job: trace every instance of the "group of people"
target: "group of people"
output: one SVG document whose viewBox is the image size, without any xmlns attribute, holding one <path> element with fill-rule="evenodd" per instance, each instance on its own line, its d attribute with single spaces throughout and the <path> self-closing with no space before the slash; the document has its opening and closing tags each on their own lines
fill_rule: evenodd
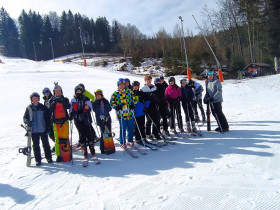
<svg viewBox="0 0 280 210">
<path fill-rule="evenodd" d="M 129 79 L 120 78 L 117 82 L 117 89 L 112 95 L 109 101 L 105 98 L 101 89 L 97 89 L 93 95 L 85 89 L 83 84 L 77 85 L 74 89 L 74 97 L 70 100 L 63 96 L 62 88 L 57 84 L 54 85 L 53 94 L 49 88 L 44 88 L 42 92 L 44 96 L 44 105 L 39 102 L 40 98 L 39 94 L 35 92 L 30 95 L 31 104 L 28 106 L 24 115 L 24 123 L 32 127 L 32 134 L 33 148 L 36 165 L 41 165 L 41 157 L 39 139 L 41 138 L 47 162 L 53 162 L 48 136 L 57 144 L 58 140 L 55 124 L 62 124 L 73 120 L 79 134 L 79 140 L 85 159 L 88 156 L 87 147 L 89 147 L 90 152 L 94 157 L 95 153 L 94 143 L 99 140 L 101 153 L 104 154 L 104 148 L 103 135 L 105 126 L 111 131 L 111 123 L 110 110 L 115 109 L 120 128 L 119 137 L 120 147 L 124 149 L 128 146 L 133 146 L 134 142 L 133 139 L 135 135 L 135 142 L 142 144 L 145 141 L 157 139 L 162 139 L 162 135 L 170 135 L 169 130 L 171 133 L 184 132 L 197 132 L 196 123 L 200 121 L 198 110 L 199 107 L 201 114 L 201 121 L 205 124 L 206 118 L 202 103 L 202 98 L 203 86 L 194 80 L 180 79 L 180 86 L 176 84 L 175 77 L 170 77 L 167 84 L 164 77 L 156 78 L 153 81 L 150 75 L 144 77 L 144 83 L 141 88 L 139 81 L 133 81 L 131 84 Z M 222 87 L 220 81 L 213 76 L 213 71 L 208 71 L 207 89 L 204 99 L 204 103 L 211 103 L 211 109 L 219 125 L 216 131 L 221 132 L 225 132 L 229 130 L 227 121 L 222 111 Z M 98 138 L 95 131 L 92 126 L 92 119 L 91 110 L 95 113 L 96 122 L 100 129 L 101 136 Z M 60 163 L 61 159 L 58 147 L 54 146 L 57 157 L 56 161 Z M 181 111 L 181 104 L 185 115 L 186 130 L 184 128 Z M 29 111 L 30 107 L 32 111 L 32 122 Z M 176 119 L 178 128 L 176 127 Z"/>
</svg>

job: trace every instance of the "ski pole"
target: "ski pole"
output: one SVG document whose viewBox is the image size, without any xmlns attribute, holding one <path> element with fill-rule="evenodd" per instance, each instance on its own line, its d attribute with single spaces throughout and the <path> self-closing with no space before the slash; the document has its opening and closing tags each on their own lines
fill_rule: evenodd
<svg viewBox="0 0 280 210">
<path fill-rule="evenodd" d="M 180 100 L 179 103 L 179 108 L 176 104 L 175 108 L 177 120 L 178 126 L 181 132 L 181 129 L 183 129 L 183 125 L 181 121 L 180 120 L 179 112 L 178 111 L 180 110 L 178 110 L 180 107 Z"/>
<path fill-rule="evenodd" d="M 95 118 L 93 113 L 91 112 L 92 117 L 94 121 L 95 125 L 97 131 L 99 136 L 101 136 L 101 134 L 100 134 L 97 126 L 97 122 Z"/>
<path fill-rule="evenodd" d="M 152 119 L 148 113 L 147 115 L 150 119 L 152 123 L 156 128 L 158 131 L 158 132 L 162 137 L 163 139 L 163 135 L 160 130 Z"/>
<path fill-rule="evenodd" d="M 141 138 L 141 140 L 145 148 L 145 141 L 144 141 L 140 130 L 138 124 L 133 110 L 129 110 L 132 112 L 135 122 L 136 125 Z"/>
<path fill-rule="evenodd" d="M 212 107 L 214 113 L 219 127 L 220 127 L 222 134 L 224 133 L 221 125 L 216 113 L 214 106 L 212 102 L 210 102 L 210 104 Z"/>
<path fill-rule="evenodd" d="M 119 112 L 121 114 L 120 118 L 121 126 L 120 124 L 121 129 L 121 133 L 123 142 L 123 145 L 125 141 L 124 136 L 124 132 L 123 134 L 124 129 L 123 128 L 122 116 L 122 112 L 123 113 L 120 109 Z"/>
</svg>

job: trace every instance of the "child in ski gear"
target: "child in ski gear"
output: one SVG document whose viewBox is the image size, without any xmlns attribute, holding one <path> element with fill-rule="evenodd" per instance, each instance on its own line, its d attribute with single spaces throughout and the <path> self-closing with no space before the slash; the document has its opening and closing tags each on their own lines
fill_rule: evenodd
<svg viewBox="0 0 280 210">
<path fill-rule="evenodd" d="M 207 74 L 208 75 L 207 86 L 206 94 L 204 98 L 204 102 L 205 104 L 210 103 L 211 111 L 214 116 L 216 120 L 218 125 L 220 124 L 220 126 L 215 129 L 215 131 L 220 132 L 224 132 L 229 131 L 229 126 L 226 118 L 222 110 L 222 104 L 223 100 L 222 93 L 222 86 L 220 81 L 213 75 L 215 73 L 212 71 L 208 71 Z"/>
<path fill-rule="evenodd" d="M 195 124 L 195 121 L 193 111 L 193 104 L 192 106 L 194 94 L 191 86 L 187 84 L 187 80 L 185 79 L 181 79 L 181 86 L 182 102 L 182 106 L 185 113 L 187 127 L 187 131 L 190 132 L 192 131 L 195 132 L 197 131 Z"/>
<path fill-rule="evenodd" d="M 146 101 L 148 107 L 147 108 L 145 114 L 146 112 L 146 119 L 147 117 L 146 126 L 146 135 L 152 138 L 151 133 L 151 125 L 152 127 L 152 133 L 156 139 L 161 139 L 160 134 L 159 136 L 160 130 L 160 124 L 159 107 L 158 108 L 159 101 L 158 97 L 156 94 L 157 87 L 152 84 L 152 76 L 148 75 L 144 77 L 145 83 L 146 84 L 142 87 L 141 91 L 145 93 Z"/>
<path fill-rule="evenodd" d="M 132 90 L 133 88 L 130 83 L 130 80 L 127 78 L 125 78 L 125 82 L 126 88 Z"/>
<path fill-rule="evenodd" d="M 168 108 L 168 104 L 165 98 L 165 91 L 166 89 L 165 84 L 167 85 L 167 83 L 162 83 L 161 82 L 160 78 L 155 78 L 154 83 L 157 89 L 156 92 L 157 98 L 158 96 L 159 101 L 158 106 L 159 104 L 159 114 L 162 120 L 162 124 L 163 130 L 166 135 L 170 135 L 168 129 L 168 123 L 167 119 L 171 116 L 170 115 Z"/>
<path fill-rule="evenodd" d="M 205 112 L 202 103 L 202 93 L 204 90 L 201 84 L 195 81 L 190 79 L 187 84 L 193 88 L 194 95 L 193 102 L 193 106 L 195 113 L 195 121 L 198 122 L 200 121 L 198 114 L 197 107 L 198 106 L 201 112 L 202 120 L 203 123 L 207 122 L 206 121 Z"/>
<path fill-rule="evenodd" d="M 135 122 L 135 138 L 137 143 L 142 144 L 144 144 L 141 142 L 146 140 L 145 127 L 145 112 L 148 108 L 148 103 L 145 103 L 145 94 L 141 91 L 139 90 L 140 86 L 140 84 L 138 81 L 134 81 L 132 84 L 133 90 L 137 103 L 135 109 L 135 113 L 134 111 L 136 121 Z"/>
<path fill-rule="evenodd" d="M 50 106 L 50 102 L 53 97 L 53 94 L 52 94 L 50 89 L 47 87 L 46 87 L 42 90 L 43 96 L 44 94 L 43 98 L 44 100 L 44 104 L 49 110 Z M 54 127 L 50 126 L 49 136 L 52 141 L 55 142 L 53 128 Z M 52 150 L 53 152 L 55 151 L 55 147 L 54 146 Z"/>
<path fill-rule="evenodd" d="M 74 98 L 71 101 L 70 114 L 70 120 L 74 119 L 74 123 L 79 133 L 79 142 L 81 145 L 83 153 L 85 160 L 88 157 L 87 146 L 89 146 L 90 151 L 93 157 L 95 154 L 94 144 L 91 132 L 90 126 L 92 122 L 91 115 L 90 113 L 92 109 L 92 105 L 90 101 L 83 93 L 83 88 L 80 86 L 76 86 L 74 90 L 75 92 Z"/>
<path fill-rule="evenodd" d="M 63 96 L 62 88 L 56 83 L 55 84 L 53 91 L 54 96 L 50 100 L 50 106 L 49 110 L 51 114 L 51 122 L 53 123 L 53 127 L 55 139 L 55 150 L 57 157 L 56 161 L 61 163 L 62 159 L 62 158 L 59 146 L 60 142 L 59 137 L 57 130 L 57 126 L 58 127 L 62 130 L 63 130 L 63 136 L 69 137 L 68 125 L 68 121 L 69 117 L 68 114 L 67 109 L 71 108 L 70 107 L 69 99 Z M 67 151 L 71 149 L 67 147 Z"/>
<path fill-rule="evenodd" d="M 34 92 L 30 96 L 31 103 L 26 109 L 23 119 L 24 123 L 32 127 L 31 131 L 32 135 L 33 149 L 34 154 L 36 163 L 37 166 L 41 165 L 41 161 L 42 157 L 41 158 L 40 141 L 40 137 L 42 142 L 45 155 L 45 157 L 48 163 L 52 163 L 52 156 L 48 139 L 48 135 L 50 128 L 50 120 L 49 113 L 47 107 L 40 103 L 39 102 L 40 97 L 38 93 Z M 33 114 L 31 118 L 30 114 Z M 32 121 L 31 120 L 32 117 Z"/>
<path fill-rule="evenodd" d="M 81 86 L 83 90 L 83 94 L 88 98 L 89 98 L 92 103 L 95 101 L 95 96 L 90 93 L 90 92 L 86 90 L 84 84 L 80 83 L 80 84 L 77 85 L 80 86 Z M 90 127 L 92 135 L 93 141 L 96 143 L 98 140 L 98 138 L 94 129 L 91 123 L 90 126 Z"/>
<path fill-rule="evenodd" d="M 95 96 L 96 100 L 92 103 L 92 108 L 95 113 L 96 120 L 101 132 L 100 143 L 100 150 L 103 155 L 104 153 L 104 147 L 103 134 L 105 130 L 105 127 L 106 125 L 109 131 L 109 135 L 110 137 L 112 136 L 111 127 L 111 120 L 110 113 L 109 113 L 112 109 L 108 100 L 104 98 L 103 93 L 101 89 L 97 89 L 95 92 Z"/>
<path fill-rule="evenodd" d="M 168 101 L 170 108 L 171 115 L 170 120 L 170 127 L 174 133 L 176 133 L 175 122 L 175 113 L 176 113 L 178 125 L 180 132 L 184 132 L 183 128 L 181 112 L 180 101 L 182 97 L 181 91 L 179 86 L 175 84 L 175 79 L 174 77 L 170 77 L 169 82 L 169 86 L 166 88 L 165 93 L 166 100 Z"/>
<path fill-rule="evenodd" d="M 117 113 L 117 117 L 119 121 L 120 127 L 120 143 L 122 148 L 126 148 L 126 130 L 128 133 L 127 137 L 128 143 L 129 144 L 133 144 L 133 140 L 134 122 L 133 113 L 137 102 L 134 96 L 134 94 L 130 89 L 126 89 L 125 83 L 125 79 L 121 78 L 120 78 L 117 83 L 118 87 L 118 90 L 113 93 L 110 100 L 110 105 L 115 109 Z"/>
<path fill-rule="evenodd" d="M 161 76 L 160 79 L 160 83 L 163 84 L 163 85 L 165 89 L 169 86 L 168 85 L 165 80 L 164 76 Z"/>
</svg>

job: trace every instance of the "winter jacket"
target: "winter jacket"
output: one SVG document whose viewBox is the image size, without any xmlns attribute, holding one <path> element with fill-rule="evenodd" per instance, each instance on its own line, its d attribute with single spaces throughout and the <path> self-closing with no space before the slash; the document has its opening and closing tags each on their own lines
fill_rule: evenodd
<svg viewBox="0 0 280 210">
<path fill-rule="evenodd" d="M 170 85 L 166 88 L 165 93 L 165 97 L 167 101 L 177 100 L 182 98 L 181 90 L 180 87 L 175 84 L 174 85 Z"/>
<path fill-rule="evenodd" d="M 108 100 L 104 98 L 100 98 L 102 99 L 96 100 L 92 103 L 92 108 L 95 113 L 95 115 L 97 122 L 98 125 L 101 126 L 103 125 L 103 121 L 100 117 L 102 114 L 105 118 L 106 117 L 107 122 L 110 121 L 111 123 L 111 118 L 109 113 L 112 109 L 110 105 Z"/>
<path fill-rule="evenodd" d="M 148 108 L 150 103 L 151 102 L 147 102 L 145 101 L 146 97 L 146 94 L 144 92 L 137 90 L 135 90 L 133 91 L 137 102 L 135 109 L 135 117 L 145 116 L 143 115 L 145 115 L 144 108 Z"/>
<path fill-rule="evenodd" d="M 113 93 L 110 100 L 110 104 L 112 107 L 112 108 L 116 109 L 119 104 L 120 106 L 121 104 L 122 108 L 121 112 L 117 112 L 118 120 L 129 120 L 133 118 L 133 115 L 130 109 L 129 108 L 130 105 L 136 106 L 137 102 L 135 98 L 134 93 L 129 89 L 122 89 L 124 90 L 119 89 Z"/>
<path fill-rule="evenodd" d="M 200 101 L 198 100 L 202 99 L 202 93 L 204 90 L 201 84 L 199 83 L 194 81 L 193 84 L 192 88 L 193 86 L 194 98 L 193 100 L 196 101 Z"/>
<path fill-rule="evenodd" d="M 182 102 L 183 103 L 188 103 L 193 101 L 194 95 L 193 90 L 191 86 L 186 85 L 185 87 L 181 86 Z"/>
<path fill-rule="evenodd" d="M 32 104 L 27 107 L 24 115 L 23 119 L 25 123 L 27 122 L 32 125 L 32 133 L 40 133 L 45 132 L 50 130 L 50 120 L 49 113 L 47 107 L 40 103 L 36 106 Z M 29 114 L 28 107 L 30 107 L 32 111 L 32 120 L 31 122 L 31 117 Z"/>
<path fill-rule="evenodd" d="M 157 95 L 157 87 L 153 85 L 150 86 L 144 85 L 144 87 L 142 87 L 141 91 L 145 94 L 144 96 L 146 100 L 146 104 L 144 105 L 147 105 L 150 111 L 151 109 L 151 111 L 157 109 L 159 103 L 160 103 L 159 99 Z"/>
<path fill-rule="evenodd" d="M 165 93 L 166 87 L 163 82 L 163 84 L 158 84 L 160 83 L 154 85 L 157 87 L 156 94 L 158 96 L 159 100 L 159 106 L 166 106 L 167 104 L 166 98 L 165 97 Z"/>
<path fill-rule="evenodd" d="M 70 107 L 69 99 L 65 97 L 63 95 L 59 97 L 52 97 L 50 101 L 50 106 L 49 110 L 51 114 L 51 121 L 55 123 L 60 123 L 65 120 L 69 119 L 68 113 L 67 111 Z M 62 111 L 64 112 L 60 113 L 59 112 L 60 116 L 57 116 L 56 111 L 60 109 L 64 110 Z"/>
<path fill-rule="evenodd" d="M 90 100 L 83 94 L 82 93 L 81 97 L 73 96 L 75 97 L 71 100 L 71 104 L 69 112 L 70 114 L 71 119 L 73 118 L 75 123 L 77 123 L 83 121 L 85 125 L 90 125 L 92 122 L 91 114 L 90 113 L 92 109 L 92 104 Z M 88 109 L 86 109 L 86 106 L 88 106 Z"/>
<path fill-rule="evenodd" d="M 44 101 L 44 105 L 49 109 L 51 104 L 50 104 L 52 97 L 53 99 L 53 94 L 52 96 L 51 92 L 48 98 L 45 96 L 43 97 Z"/>
<path fill-rule="evenodd" d="M 214 76 L 212 80 L 210 80 L 208 79 L 206 86 L 207 86 L 207 90 L 206 90 L 209 96 L 209 97 L 213 99 L 212 103 L 214 103 L 223 102 L 222 91 L 222 86 L 220 81 L 215 77 Z"/>
</svg>

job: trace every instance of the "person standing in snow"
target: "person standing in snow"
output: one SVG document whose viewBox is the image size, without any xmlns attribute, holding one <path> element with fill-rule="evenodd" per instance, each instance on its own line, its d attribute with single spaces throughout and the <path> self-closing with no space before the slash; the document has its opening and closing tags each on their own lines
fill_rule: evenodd
<svg viewBox="0 0 280 210">
<path fill-rule="evenodd" d="M 160 79 L 160 84 L 162 84 L 163 85 L 165 89 L 169 86 L 168 85 L 165 80 L 164 76 L 161 76 Z"/>
<path fill-rule="evenodd" d="M 225 132 L 229 131 L 229 126 L 226 118 L 222 110 L 222 104 L 223 100 L 222 93 L 222 86 L 220 81 L 214 76 L 214 72 L 210 70 L 208 72 L 207 71 L 208 79 L 206 83 L 206 94 L 204 98 L 204 102 L 205 104 L 210 103 L 211 111 L 214 116 L 216 120 L 218 125 L 220 124 L 220 126 L 215 129 L 215 131 L 220 132 Z"/>
<path fill-rule="evenodd" d="M 105 130 L 105 127 L 106 125 L 109 130 L 111 134 L 111 120 L 110 113 L 109 113 L 112 109 L 108 100 L 103 96 L 103 92 L 100 88 L 95 91 L 95 95 L 96 99 L 92 104 L 93 111 L 95 112 L 95 116 L 97 121 L 97 125 L 99 126 L 101 132 L 100 143 L 100 148 L 101 154 L 105 154 L 104 149 L 104 147 L 103 134 Z"/>
<path fill-rule="evenodd" d="M 180 84 L 181 82 L 182 105 L 183 109 L 185 113 L 186 122 L 187 128 L 187 132 L 192 132 L 190 131 L 196 132 L 197 130 L 195 125 L 195 121 L 193 111 L 193 99 L 194 95 L 193 90 L 191 86 L 187 84 L 187 80 L 185 79 L 181 79 Z"/>
<path fill-rule="evenodd" d="M 171 116 L 170 115 L 168 108 L 168 104 L 165 98 L 165 93 L 166 87 L 164 83 L 161 83 L 161 82 L 160 78 L 155 78 L 154 81 L 154 83 L 157 89 L 156 92 L 157 98 L 158 96 L 159 101 L 158 106 L 159 104 L 159 111 L 160 117 L 162 120 L 162 125 L 164 134 L 168 135 L 168 136 L 170 135 L 168 129 L 168 123 L 167 119 Z M 167 86 L 167 83 L 166 84 Z"/>
<path fill-rule="evenodd" d="M 134 96 L 134 94 L 131 89 L 126 89 L 125 83 L 125 79 L 121 78 L 120 78 L 117 83 L 118 87 L 118 90 L 113 93 L 110 100 L 110 104 L 116 111 L 120 126 L 120 136 L 119 138 L 120 142 L 120 146 L 122 149 L 126 149 L 127 145 L 126 144 L 126 130 L 127 132 L 128 147 L 134 145 L 133 141 L 134 123 L 133 113 L 137 102 Z"/>
<path fill-rule="evenodd" d="M 79 135 L 79 142 L 81 145 L 84 157 L 86 160 L 88 157 L 87 146 L 89 146 L 90 152 L 94 157 L 95 153 L 94 144 L 91 131 L 90 126 L 92 122 L 91 114 L 90 113 L 92 109 L 92 105 L 89 99 L 83 93 L 83 87 L 81 86 L 76 86 L 74 90 L 75 90 L 75 94 L 74 97 L 71 101 L 71 105 L 69 113 L 70 119 L 70 120 L 74 119 L 74 123 L 78 131 Z"/>
<path fill-rule="evenodd" d="M 40 137 L 42 142 L 45 155 L 45 157 L 48 163 L 52 163 L 52 156 L 51 152 L 48 138 L 48 134 L 50 129 L 50 120 L 49 113 L 47 107 L 40 103 L 39 104 L 40 97 L 38 93 L 35 92 L 30 95 L 31 104 L 27 107 L 25 112 L 24 115 L 23 120 L 25 124 L 31 126 L 32 130 L 31 131 L 32 135 L 33 149 L 34 154 L 36 163 L 36 166 L 40 166 L 42 157 L 41 158 L 40 141 Z M 30 112 L 32 112 L 32 116 L 30 116 Z"/>
<path fill-rule="evenodd" d="M 127 89 L 133 90 L 133 88 L 131 84 L 129 79 L 127 78 L 125 78 L 125 85 Z"/>
<path fill-rule="evenodd" d="M 152 134 L 153 134 L 155 138 L 160 140 L 161 138 L 159 134 L 160 132 L 160 123 L 159 108 L 158 103 L 159 105 L 159 100 L 157 94 L 156 96 L 157 87 L 152 84 L 152 77 L 149 75 L 148 75 L 144 77 L 145 83 L 144 87 L 142 87 L 141 91 L 145 93 L 146 100 L 148 108 L 146 110 L 146 119 L 147 117 L 146 126 L 146 135 L 149 136 L 150 140 L 154 138 L 151 136 L 151 125 L 153 129 Z"/>
<path fill-rule="evenodd" d="M 207 122 L 206 121 L 205 112 L 202 103 L 202 93 L 204 90 L 201 84 L 191 79 L 188 82 L 188 86 L 191 86 L 193 89 L 194 94 L 193 103 L 193 107 L 195 114 L 195 121 L 198 122 L 200 121 L 199 114 L 198 116 L 197 106 L 198 106 L 201 112 L 202 120 L 203 123 Z"/>
<path fill-rule="evenodd" d="M 169 86 L 166 88 L 165 93 L 165 97 L 169 104 L 170 108 L 171 115 L 170 120 L 170 128 L 173 133 L 178 133 L 176 132 L 175 123 L 175 118 L 177 117 L 178 126 L 180 131 L 180 132 L 184 132 L 183 127 L 181 112 L 180 102 L 182 97 L 181 90 L 179 86 L 175 84 L 175 79 L 174 77 L 170 77 L 169 80 Z"/>
</svg>

